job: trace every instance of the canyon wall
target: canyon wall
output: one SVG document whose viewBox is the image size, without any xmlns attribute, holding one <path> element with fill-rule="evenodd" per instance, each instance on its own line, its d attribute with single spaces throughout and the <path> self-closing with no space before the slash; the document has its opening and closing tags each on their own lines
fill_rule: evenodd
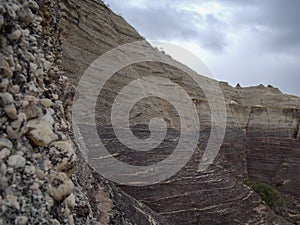
<svg viewBox="0 0 300 225">
<path fill-rule="evenodd" d="M 178 135 L 178 117 L 170 105 L 160 99 L 152 99 L 151 104 L 142 102 L 132 110 L 131 124 L 133 132 L 136 136 L 144 138 L 148 137 L 149 133 L 148 125 L 149 117 L 158 116 L 165 118 L 169 126 L 169 134 L 164 145 L 159 147 L 158 152 L 150 152 L 146 154 L 137 154 L 129 150 L 116 140 L 110 121 L 109 111 L 115 97 L 122 88 L 135 79 L 154 75 L 160 77 L 169 78 L 184 88 L 194 101 L 200 120 L 200 143 L 192 158 L 182 170 L 167 180 L 161 183 L 143 187 L 120 186 L 125 192 L 142 202 L 161 215 L 173 224 L 276 224 L 290 224 L 286 220 L 274 214 L 250 188 L 243 183 L 243 179 L 251 179 L 271 184 L 279 189 L 286 199 L 288 211 L 285 217 L 297 222 L 299 213 L 299 176 L 297 172 L 299 168 L 299 135 L 297 131 L 299 124 L 299 98 L 282 94 L 277 88 L 259 86 L 250 88 L 232 87 L 222 82 L 220 84 L 224 93 L 227 112 L 227 126 L 225 138 L 220 152 L 214 164 L 206 172 L 198 172 L 197 169 L 211 130 L 210 107 L 203 91 L 182 71 L 171 66 L 156 62 L 145 62 L 129 66 L 118 71 L 109 81 L 98 99 L 96 112 L 98 132 L 106 146 L 119 160 L 136 165 L 141 161 L 146 164 L 154 163 L 168 156 L 174 146 L 174 141 Z M 62 14 L 61 24 L 62 28 L 61 38 L 63 49 L 63 58 L 62 62 L 65 69 L 65 74 L 76 84 L 90 64 L 104 53 L 120 45 L 144 39 L 121 17 L 116 15 L 100 1 L 75 1 L 67 0 L 60 2 Z M 141 108 L 146 110 L 139 114 Z M 163 84 L 157 88 L 165 88 Z"/>
<path fill-rule="evenodd" d="M 114 158 L 134 166 L 146 166 L 158 163 L 167 158 L 178 144 L 180 135 L 189 136 L 196 131 L 199 138 L 195 150 L 184 167 L 172 176 L 159 183 L 145 186 L 128 186 L 111 182 L 99 174 L 89 165 L 72 128 L 72 103 L 83 95 L 75 89 L 90 64 L 100 56 L 121 45 L 144 40 L 123 18 L 115 14 L 100 0 L 25 1 L 19 0 L 6 0 L 0 2 L 0 42 L 1 46 L 0 109 L 0 224 L 136 224 L 154 225 L 163 224 L 281 224 L 285 225 L 300 222 L 299 194 L 300 140 L 299 134 L 300 98 L 282 93 L 272 86 L 261 86 L 245 88 L 232 86 L 199 75 L 203 88 L 187 73 L 184 66 L 174 61 L 168 56 L 144 43 L 151 53 L 169 64 L 154 61 L 135 63 L 118 70 L 105 84 L 97 98 L 95 120 L 97 124 L 97 133 L 110 153 L 104 158 Z M 153 96 L 134 105 L 128 118 L 131 130 L 137 138 L 146 139 L 150 136 L 149 121 L 154 117 L 164 118 L 167 126 L 166 136 L 162 143 L 149 152 L 132 151 L 119 141 L 112 126 L 110 113 L 115 99 L 122 88 L 137 79 L 148 79 L 149 77 L 169 79 L 174 83 L 160 82 L 153 92 L 158 95 L 164 90 L 176 90 L 178 84 L 190 97 L 192 104 L 185 105 L 181 95 L 171 95 L 167 100 Z M 224 95 L 224 105 L 227 113 L 226 132 L 220 151 L 213 164 L 203 171 L 198 170 L 211 134 L 222 127 L 211 127 L 215 115 L 211 106 L 207 93 L 218 96 L 218 84 Z M 286 202 L 277 215 L 247 184 L 248 180 L 270 184 L 279 190 Z M 175 107 L 168 100 L 186 106 L 186 112 L 196 113 L 200 123 L 196 124 L 186 115 L 179 115 Z M 128 176 L 134 179 L 137 174 L 120 170 L 112 171 L 118 177 Z M 126 99 L 146 91 L 137 86 L 131 90 Z M 130 56 L 120 52 L 107 66 Z M 181 135 L 181 120 L 187 120 L 189 125 Z M 176 167 L 177 161 L 170 161 L 170 167 Z M 82 113 L 88 108 L 88 104 L 82 106 Z M 87 93 L 94 94 L 87 86 Z M 99 78 L 103 75 L 100 67 Z M 90 96 L 85 96 L 89 104 Z M 181 156 L 185 158 L 184 151 Z"/>
</svg>

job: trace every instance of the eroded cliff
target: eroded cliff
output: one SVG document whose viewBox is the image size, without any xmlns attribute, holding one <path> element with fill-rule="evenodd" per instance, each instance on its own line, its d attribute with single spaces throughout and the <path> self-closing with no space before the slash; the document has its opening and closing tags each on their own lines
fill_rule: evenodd
<svg viewBox="0 0 300 225">
<path fill-rule="evenodd" d="M 271 87 L 233 88 L 221 82 L 226 102 L 227 114 L 227 128 L 224 142 L 217 160 L 205 173 L 197 173 L 197 167 L 208 140 L 211 124 L 209 104 L 203 92 L 183 72 L 174 67 L 159 63 L 148 62 L 129 66 L 117 72 L 106 86 L 98 100 L 97 110 L 98 116 L 98 131 L 106 145 L 117 158 L 128 163 L 136 164 L 142 161 L 146 164 L 150 164 L 159 159 L 164 159 L 172 150 L 178 130 L 178 117 L 170 105 L 159 99 L 152 99 L 151 104 L 143 103 L 132 111 L 131 122 L 134 134 L 143 138 L 147 137 L 149 117 L 161 116 L 167 120 L 170 127 L 169 138 L 161 148 L 158 154 L 151 152 L 143 155 L 137 154 L 133 157 L 134 152 L 130 151 L 120 143 L 116 139 L 110 123 L 109 110 L 118 92 L 127 84 L 135 79 L 152 75 L 169 78 L 184 88 L 194 100 L 200 119 L 200 143 L 191 160 L 181 171 L 163 183 L 144 187 L 121 186 L 123 190 L 144 203 L 174 224 L 275 224 L 288 224 L 288 221 L 274 214 L 249 187 L 243 184 L 243 179 L 249 178 L 271 184 L 282 192 L 290 209 L 288 214 L 284 214 L 285 217 L 297 221 L 297 207 L 299 177 L 297 173 L 299 162 L 299 139 L 296 133 L 299 121 L 298 114 L 299 98 L 282 94 L 279 90 Z M 132 27 L 127 24 L 121 17 L 114 14 L 102 2 L 88 1 L 63 1 L 62 41 L 65 51 L 63 63 L 67 69 L 66 74 L 76 83 L 90 64 L 98 57 L 109 50 L 120 45 L 142 39 Z M 142 113 L 138 113 L 141 109 L 147 109 Z M 98 5 L 92 9 L 87 7 Z M 163 84 L 157 89 L 164 88 Z"/>
<path fill-rule="evenodd" d="M 226 134 L 220 151 L 214 163 L 205 171 L 198 172 L 198 166 L 211 132 L 211 114 L 208 100 L 203 91 L 185 72 L 175 67 L 157 62 L 145 62 L 132 65 L 119 70 L 106 84 L 97 101 L 96 112 L 97 127 L 99 135 L 109 150 L 118 160 L 135 165 L 150 165 L 164 159 L 171 153 L 178 142 L 180 118 L 172 106 L 167 101 L 157 98 L 139 102 L 131 112 L 130 122 L 133 133 L 140 138 L 149 138 L 149 119 L 153 117 L 162 117 L 167 121 L 168 131 L 164 144 L 159 146 L 157 150 L 141 154 L 130 150 L 117 140 L 111 125 L 110 110 L 116 96 L 121 89 L 135 79 L 153 76 L 171 79 L 175 83 L 183 87 L 191 98 L 200 120 L 199 135 L 199 143 L 189 162 L 180 171 L 170 178 L 158 184 L 139 187 L 116 185 L 97 174 L 86 162 L 76 145 L 71 127 L 71 108 L 76 86 L 90 64 L 101 55 L 123 44 L 144 40 L 124 19 L 114 13 L 101 1 L 92 0 L 32 1 L 12 1 L 1 2 L 1 100 L 1 178 L 0 219 L 3 224 L 33 224 L 37 223 L 60 224 L 215 224 L 288 224 L 299 221 L 299 184 L 300 148 L 299 121 L 300 99 L 294 96 L 284 95 L 277 88 L 259 86 L 250 88 L 232 87 L 221 81 L 220 85 L 224 95 L 227 114 Z M 280 215 L 276 215 L 250 187 L 245 184 L 246 179 L 267 183 L 277 188 L 283 195 L 285 202 Z M 167 88 L 166 84 L 160 83 L 156 91 Z M 173 96 L 174 100 L 180 101 L 180 96 Z"/>
</svg>

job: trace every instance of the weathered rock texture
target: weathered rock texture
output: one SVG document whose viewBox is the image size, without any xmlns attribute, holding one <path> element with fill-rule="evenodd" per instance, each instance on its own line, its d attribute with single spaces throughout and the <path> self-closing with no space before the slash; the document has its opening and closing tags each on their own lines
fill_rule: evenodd
<svg viewBox="0 0 300 225">
<path fill-rule="evenodd" d="M 70 127 L 72 98 L 74 94 L 74 87 L 63 74 L 61 67 L 61 53 L 60 30 L 58 24 L 62 10 L 60 10 L 57 1 L 44 1 L 0 0 L 0 63 L 1 67 L 0 76 L 0 224 L 16 224 L 20 225 L 33 224 L 129 224 L 169 224 L 162 217 L 144 205 L 138 202 L 98 175 L 93 173 L 89 166 L 83 160 L 71 137 L 72 132 Z"/>
<path fill-rule="evenodd" d="M 148 165 L 166 157 L 175 145 L 174 141 L 178 135 L 178 117 L 170 105 L 159 99 L 152 99 L 150 103 L 141 103 L 132 112 L 131 122 L 133 131 L 138 137 L 147 137 L 149 117 L 162 116 L 169 122 L 169 137 L 164 145 L 160 147 L 158 152 L 152 152 L 142 155 L 130 151 L 117 141 L 110 124 L 109 110 L 118 92 L 131 81 L 137 78 L 152 75 L 169 78 L 184 88 L 193 99 L 200 116 L 201 126 L 199 147 L 190 161 L 179 173 L 162 183 L 144 187 L 135 187 L 123 186 L 122 189 L 145 204 L 168 220 L 172 224 L 290 224 L 287 220 L 276 215 L 268 208 L 252 190 L 240 181 L 245 178 L 249 178 L 268 183 L 279 189 L 286 199 L 288 211 L 284 216 L 294 221 L 299 220 L 299 169 L 299 136 L 297 132 L 299 125 L 299 111 L 300 101 L 297 97 L 285 95 L 275 88 L 259 86 L 250 88 L 230 87 L 225 83 L 221 83 L 226 101 L 228 117 L 226 136 L 220 153 L 215 163 L 205 172 L 197 173 L 197 167 L 210 132 L 210 116 L 208 102 L 201 90 L 181 70 L 159 63 L 142 63 L 121 69 L 106 85 L 98 100 L 97 110 L 98 132 L 108 148 L 120 160 L 133 164 L 143 163 Z M 97 57 L 119 45 L 143 39 L 137 32 L 120 17 L 114 14 L 101 1 L 64 0 L 60 4 L 62 14 L 61 25 L 63 29 L 61 36 L 63 51 L 63 58 L 62 62 L 67 76 L 76 84 L 86 69 Z M 137 114 L 142 108 L 147 109 L 141 114 Z"/>
<path fill-rule="evenodd" d="M 221 83 L 227 105 L 227 129 L 223 145 L 215 163 L 204 172 L 198 172 L 198 165 L 210 133 L 210 110 L 204 94 L 198 86 L 181 70 L 161 63 L 142 63 L 125 68 L 115 74 L 106 85 L 98 99 L 97 112 L 98 132 L 109 150 L 116 155 L 118 159 L 133 164 L 151 164 L 167 157 L 177 143 L 179 118 L 174 109 L 168 102 L 157 98 L 137 104 L 132 112 L 131 123 L 133 132 L 139 137 L 148 137 L 149 133 L 148 126 L 149 118 L 156 116 L 164 117 L 168 122 L 168 135 L 164 144 L 157 149 L 146 154 L 140 154 L 130 151 L 117 141 L 110 124 L 109 111 L 115 97 L 122 87 L 137 78 L 152 75 L 169 78 L 184 88 L 194 101 L 200 120 L 200 142 L 192 158 L 180 172 L 162 183 L 143 187 L 121 186 L 126 194 L 113 184 L 103 178 L 87 165 L 74 143 L 70 125 L 72 99 L 75 87 L 69 83 L 68 77 L 75 86 L 86 69 L 97 57 L 119 45 L 143 39 L 138 33 L 119 16 L 115 15 L 102 1 L 90 0 L 35 1 L 8 0 L 0 2 L 1 73 L 0 88 L 1 93 L 0 148 L 0 224 L 141 224 L 145 225 L 190 224 L 290 224 L 287 219 L 294 222 L 299 221 L 299 168 L 300 164 L 299 111 L 300 101 L 298 97 L 285 95 L 275 88 L 259 86 L 250 88 L 230 87 L 225 83 Z M 286 210 L 281 217 L 277 215 L 246 185 L 242 181 L 245 177 L 268 183 L 279 189 L 286 201 Z M 163 84 L 157 89 L 164 88 Z"/>
</svg>

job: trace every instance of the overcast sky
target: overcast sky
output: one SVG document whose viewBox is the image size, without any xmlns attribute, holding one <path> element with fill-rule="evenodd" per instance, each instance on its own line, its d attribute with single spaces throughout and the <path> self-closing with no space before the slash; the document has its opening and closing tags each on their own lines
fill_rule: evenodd
<svg viewBox="0 0 300 225">
<path fill-rule="evenodd" d="M 300 0 L 150 0 L 105 0 L 114 11 L 124 17 L 142 35 L 147 39 L 165 41 L 179 45 L 193 52 L 212 70 L 215 79 L 227 81 L 234 86 L 238 83 L 245 86 L 262 84 L 266 85 L 270 84 L 279 88 L 284 92 L 300 96 Z"/>
</svg>

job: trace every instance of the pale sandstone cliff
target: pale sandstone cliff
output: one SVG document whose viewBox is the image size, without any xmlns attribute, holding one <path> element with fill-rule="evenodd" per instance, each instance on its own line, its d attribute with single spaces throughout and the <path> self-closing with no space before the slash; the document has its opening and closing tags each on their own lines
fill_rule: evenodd
<svg viewBox="0 0 300 225">
<path fill-rule="evenodd" d="M 299 120 L 298 114 L 299 98 L 281 94 L 277 89 L 264 87 L 242 88 L 233 88 L 225 84 L 221 83 L 225 95 L 228 117 L 226 136 L 216 164 L 204 173 L 197 173 L 199 158 L 206 144 L 210 130 L 210 120 L 208 103 L 202 91 L 180 70 L 158 63 L 142 63 L 124 69 L 118 72 L 107 85 L 98 102 L 98 131 L 103 134 L 103 139 L 112 153 L 120 154 L 118 159 L 132 163 L 136 163 L 142 160 L 153 164 L 157 159 L 153 152 L 143 156 L 137 154 L 135 160 L 131 157 L 134 153 L 129 151 L 116 140 L 111 127 L 108 114 L 112 101 L 122 86 L 141 76 L 147 76 L 154 73 L 158 76 L 166 77 L 170 76 L 179 84 L 195 99 L 201 122 L 200 145 L 194 156 L 184 169 L 168 180 L 160 184 L 144 187 L 121 187 L 128 193 L 144 203 L 174 224 L 289 224 L 286 220 L 275 215 L 269 208 L 265 206 L 256 194 L 240 181 L 239 177 L 245 178 L 249 177 L 259 181 L 263 181 L 278 187 L 286 195 L 287 201 L 293 209 L 292 219 L 296 219 L 299 188 L 299 177 L 297 173 L 299 165 L 299 138 L 293 136 Z M 111 12 L 103 3 L 96 1 L 74 1 L 61 1 L 62 17 L 61 24 L 63 31 L 61 35 L 63 46 L 63 64 L 67 74 L 75 84 L 82 75 L 85 70 L 97 57 L 119 45 L 142 39 L 133 28 L 120 17 Z M 175 131 L 170 130 L 170 140 L 161 148 L 160 157 L 164 158 L 173 146 L 172 138 L 176 137 L 176 113 L 165 103 L 153 98 L 152 110 L 139 116 L 138 122 L 132 121 L 133 125 L 145 125 L 148 118 L 158 112 L 168 120 Z M 147 131 L 147 126 L 136 126 L 133 131 L 138 135 L 143 136 Z"/>
</svg>

